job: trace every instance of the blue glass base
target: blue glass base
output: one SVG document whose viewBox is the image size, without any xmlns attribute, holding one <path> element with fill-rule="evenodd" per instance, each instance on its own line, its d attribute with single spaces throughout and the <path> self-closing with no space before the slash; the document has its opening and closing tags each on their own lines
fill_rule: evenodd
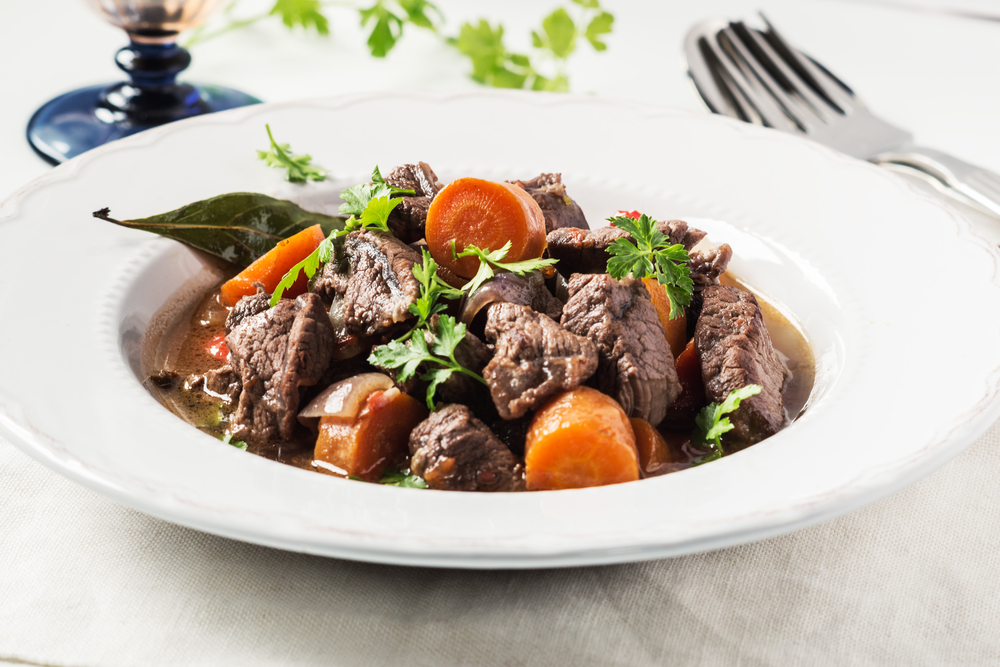
<svg viewBox="0 0 1000 667">
<path fill-rule="evenodd" d="M 258 98 L 233 89 L 213 85 L 183 86 L 189 90 L 188 100 L 174 113 L 161 114 L 129 113 L 117 109 L 119 99 L 136 92 L 127 83 L 87 87 L 64 94 L 49 101 L 35 112 L 27 127 L 27 139 L 35 151 L 44 159 L 53 164 L 59 164 L 86 151 L 114 140 L 179 119 L 219 111 L 260 103 Z"/>
</svg>

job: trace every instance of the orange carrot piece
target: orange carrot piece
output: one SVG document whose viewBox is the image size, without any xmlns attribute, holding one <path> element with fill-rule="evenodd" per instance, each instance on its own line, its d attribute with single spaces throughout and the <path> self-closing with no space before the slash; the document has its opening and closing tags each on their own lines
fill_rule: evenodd
<svg viewBox="0 0 1000 667">
<path fill-rule="evenodd" d="M 272 293 L 283 276 L 295 265 L 312 253 L 325 238 L 322 228 L 317 224 L 281 241 L 273 248 L 255 261 L 233 278 L 222 285 L 221 292 L 224 303 L 228 306 L 234 306 L 241 297 L 256 294 L 254 283 L 261 282 L 268 292 Z M 307 291 L 308 278 L 302 273 L 292 288 L 284 292 L 284 297 L 293 298 Z"/>
<path fill-rule="evenodd" d="M 356 418 L 322 417 L 319 424 L 319 433 L 314 452 L 314 459 L 322 461 L 351 475 L 369 481 L 377 481 L 388 465 L 402 462 L 409 452 L 408 443 L 410 433 L 428 414 L 426 407 L 420 402 L 395 388 L 384 391 L 376 391 L 369 395 L 364 406 Z"/>
<path fill-rule="evenodd" d="M 540 257 L 547 246 L 544 217 L 538 205 L 526 191 L 514 184 L 493 182 L 475 178 L 461 178 L 449 184 L 436 195 L 428 210 L 425 232 L 429 250 L 437 263 L 462 278 L 472 278 L 478 270 L 479 260 L 475 257 L 466 257 L 455 261 L 452 257 L 451 244 L 454 239 L 456 251 L 461 252 L 470 244 L 489 251 L 498 250 L 510 241 L 512 246 L 503 261 L 508 262 L 521 261 Z"/>
<path fill-rule="evenodd" d="M 548 401 L 535 415 L 530 425 L 525 444 L 525 465 L 527 488 L 533 490 L 580 488 L 632 481 L 639 479 L 639 461 L 633 429 L 625 413 L 614 399 L 590 387 L 579 387 L 573 390 L 558 394 Z"/>
<path fill-rule="evenodd" d="M 643 282 L 650 294 L 652 301 L 664 330 L 666 339 L 675 360 L 684 349 L 687 342 L 687 330 L 686 315 L 682 313 L 677 319 L 670 319 L 671 305 L 664 286 L 659 284 L 655 278 L 642 278 Z"/>
<path fill-rule="evenodd" d="M 682 389 L 681 393 L 667 409 L 667 413 L 660 427 L 689 431 L 693 427 L 695 417 L 700 409 L 707 404 L 702 376 L 701 366 L 693 338 L 675 360 L 675 366 Z"/>
<path fill-rule="evenodd" d="M 675 471 L 687 458 L 677 446 L 667 441 L 660 432 L 653 427 L 649 422 L 640 418 L 631 418 L 630 422 L 635 436 L 641 471 L 644 477 L 648 477 Z"/>
</svg>

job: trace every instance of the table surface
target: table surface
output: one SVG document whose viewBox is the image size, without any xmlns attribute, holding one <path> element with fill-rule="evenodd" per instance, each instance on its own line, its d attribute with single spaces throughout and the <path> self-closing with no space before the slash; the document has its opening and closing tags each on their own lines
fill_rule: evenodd
<svg viewBox="0 0 1000 667">
<path fill-rule="evenodd" d="M 706 554 L 630 565 L 529 572 L 470 572 L 377 566 L 283 552 L 214 537 L 147 517 L 66 481 L 0 440 L 0 664 L 83 665 L 417 664 L 511 665 L 800 664 L 987 664 L 1000 662 L 1000 454 L 998 426 L 946 466 L 903 492 L 843 518 L 786 536 Z M 849 82 L 874 111 L 913 131 L 918 140 L 1000 173 L 1000 87 L 995 73 L 1000 54 L 1000 1 L 707 0 L 696 3 L 605 0 L 617 20 L 604 55 L 585 48 L 570 61 L 573 91 L 702 110 L 684 73 L 680 44 L 690 25 L 709 17 L 742 17 L 761 9 L 791 38 Z M 334 5 L 331 38 L 290 33 L 267 22 L 196 47 L 188 79 L 238 87 L 269 102 L 386 89 L 446 91 L 475 90 L 466 61 L 429 33 L 410 30 L 387 59 L 369 58 L 353 11 Z M 0 201 L 51 169 L 28 148 L 23 130 L 34 108 L 59 92 L 120 78 L 111 58 L 124 36 L 72 0 L 0 2 L 0 149 Z M 482 17 L 503 21 L 512 48 L 525 48 L 529 29 L 555 6 L 525 1 L 438 0 L 453 33 L 461 21 Z M 989 238 L 1000 239 L 1000 223 L 960 207 Z M 12 286 L 0 266 L 0 288 Z"/>
</svg>

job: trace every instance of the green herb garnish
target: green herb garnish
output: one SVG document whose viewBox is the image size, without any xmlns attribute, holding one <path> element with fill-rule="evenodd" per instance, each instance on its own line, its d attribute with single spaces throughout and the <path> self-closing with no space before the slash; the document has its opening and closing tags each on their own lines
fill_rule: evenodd
<svg viewBox="0 0 1000 667">
<path fill-rule="evenodd" d="M 231 445 L 237 448 L 245 451 L 247 448 L 247 444 L 243 441 L 236 440 L 232 440 L 233 435 L 228 433 L 223 436 L 220 436 L 220 439 L 223 443 Z"/>
<path fill-rule="evenodd" d="M 383 474 L 378 483 L 383 485 L 410 488 L 426 489 L 428 484 L 419 476 L 411 474 L 407 474 L 401 471 L 393 469 L 387 469 Z"/>
<path fill-rule="evenodd" d="M 361 215 L 373 199 L 384 198 L 390 198 L 396 195 L 415 195 L 414 190 L 395 187 L 387 183 L 382 176 L 377 165 L 373 171 L 370 184 L 358 184 L 341 192 L 341 197 L 345 203 L 341 204 L 339 209 L 340 213 L 347 215 Z"/>
<path fill-rule="evenodd" d="M 426 394 L 426 402 L 429 409 L 434 410 L 434 397 L 437 387 L 455 372 L 464 374 L 483 384 L 486 384 L 482 376 L 462 366 L 455 358 L 455 350 L 465 337 L 466 328 L 464 324 L 456 321 L 452 316 L 440 314 L 433 330 L 429 328 L 413 329 L 407 342 L 397 339 L 373 349 L 368 359 L 369 363 L 387 369 L 399 369 L 396 381 L 402 384 L 415 375 L 421 364 L 435 364 L 437 368 L 432 368 L 421 375 L 421 379 L 429 382 Z M 424 331 L 431 331 L 431 342 L 429 347 Z"/>
<path fill-rule="evenodd" d="M 387 222 L 390 214 L 401 200 L 397 198 L 390 198 L 393 190 L 412 193 L 412 190 L 403 190 L 389 186 L 383 180 L 376 165 L 373 175 L 382 182 L 377 185 L 359 184 L 341 192 L 341 197 L 358 204 L 363 201 L 364 205 L 344 223 L 344 229 L 332 231 L 311 254 L 295 265 L 282 277 L 275 289 L 270 301 L 270 307 L 276 306 L 285 291 L 292 287 L 302 272 L 310 279 L 315 275 L 321 265 L 330 261 L 333 255 L 336 240 L 350 232 L 362 229 L 390 233 Z M 361 199 L 354 197 L 363 192 Z M 348 205 L 343 204 L 341 211 Z"/>
<path fill-rule="evenodd" d="M 417 323 L 412 331 L 401 339 L 404 340 L 416 330 L 426 328 L 432 316 L 448 308 L 446 304 L 437 302 L 439 298 L 443 298 L 455 300 L 460 298 L 464 295 L 463 291 L 453 287 L 440 278 L 437 271 L 438 265 L 426 248 L 421 248 L 422 256 L 422 265 L 413 265 L 413 274 L 421 286 L 421 294 L 415 303 L 410 305 L 408 310 L 418 318 Z"/>
<path fill-rule="evenodd" d="M 504 26 L 498 23 L 495 28 L 484 18 L 475 23 L 464 23 L 457 37 L 449 40 L 459 51 L 470 59 L 472 66 L 471 78 L 479 83 L 500 88 L 529 88 L 533 90 L 563 92 L 569 89 L 569 81 L 565 71 L 569 56 L 574 52 L 580 38 L 585 38 L 597 52 L 604 51 L 608 47 L 601 39 L 612 30 L 614 17 L 602 9 L 598 0 L 572 0 L 580 9 L 570 8 L 576 15 L 576 20 L 566 8 L 557 8 L 543 19 L 539 30 L 531 31 L 532 45 L 537 51 L 534 62 L 529 54 L 509 52 L 504 43 Z M 548 69 L 544 75 L 537 66 L 538 61 L 555 63 L 555 71 Z"/>
<path fill-rule="evenodd" d="M 711 403 L 701 410 L 695 420 L 696 428 L 692 434 L 691 443 L 695 448 L 711 450 L 709 454 L 698 461 L 696 465 L 719 459 L 724 455 L 721 439 L 722 435 L 734 428 L 729 418 L 724 416 L 733 412 L 739 408 L 742 401 L 760 393 L 763 388 L 759 385 L 752 384 L 732 391 L 721 404 Z"/>
<path fill-rule="evenodd" d="M 432 11 L 437 14 L 438 21 L 442 19 L 442 15 L 435 5 L 426 0 L 396 0 L 395 4 L 384 0 L 378 0 L 371 7 L 358 9 L 363 27 L 374 21 L 367 43 L 372 56 L 380 58 L 388 54 L 402 35 L 406 22 L 436 32 L 436 25 L 428 12 Z M 393 4 L 400 8 L 394 11 Z"/>
<path fill-rule="evenodd" d="M 308 180 L 321 181 L 326 179 L 326 171 L 311 165 L 312 158 L 309 154 L 297 155 L 291 152 L 289 144 L 278 144 L 275 140 L 268 124 L 265 125 L 272 148 L 268 151 L 257 150 L 258 159 L 263 160 L 269 166 L 287 170 L 285 179 L 294 183 L 304 183 Z"/>
<path fill-rule="evenodd" d="M 670 319 L 675 319 L 683 314 L 683 308 L 691 303 L 693 284 L 688 265 L 689 255 L 681 244 L 670 244 L 668 238 L 658 230 L 654 220 L 643 213 L 637 220 L 623 216 L 608 218 L 609 222 L 631 235 L 635 243 L 621 238 L 614 241 L 607 250 L 610 255 L 607 265 L 607 272 L 614 278 L 619 280 L 630 274 L 635 278 L 655 277 L 658 283 L 664 286 L 671 306 Z"/>
<path fill-rule="evenodd" d="M 476 276 L 462 287 L 462 291 L 472 294 L 486 282 L 495 276 L 495 270 L 512 273 L 521 276 L 526 276 L 545 267 L 553 266 L 559 260 L 550 258 L 546 259 L 541 258 L 505 263 L 501 261 L 506 257 L 512 245 L 509 240 L 501 249 L 489 252 L 473 245 L 469 245 L 460 253 L 456 252 L 455 241 L 451 241 L 452 258 L 456 260 L 461 258 L 474 256 L 480 258 L 480 264 Z"/>
</svg>

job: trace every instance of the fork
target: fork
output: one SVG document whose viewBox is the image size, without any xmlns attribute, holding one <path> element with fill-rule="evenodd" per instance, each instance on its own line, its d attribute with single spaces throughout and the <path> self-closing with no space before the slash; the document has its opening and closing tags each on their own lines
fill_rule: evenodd
<svg viewBox="0 0 1000 667">
<path fill-rule="evenodd" d="M 692 28 L 685 39 L 685 51 L 690 75 L 698 92 L 711 111 L 790 133 L 800 134 L 852 156 L 876 163 L 915 170 L 961 201 L 973 204 L 1000 218 L 1000 176 L 937 150 L 914 145 L 912 134 L 873 115 L 848 86 L 817 62 L 789 45 L 761 13 L 766 30 L 750 28 L 742 22 L 706 21 Z"/>
</svg>

